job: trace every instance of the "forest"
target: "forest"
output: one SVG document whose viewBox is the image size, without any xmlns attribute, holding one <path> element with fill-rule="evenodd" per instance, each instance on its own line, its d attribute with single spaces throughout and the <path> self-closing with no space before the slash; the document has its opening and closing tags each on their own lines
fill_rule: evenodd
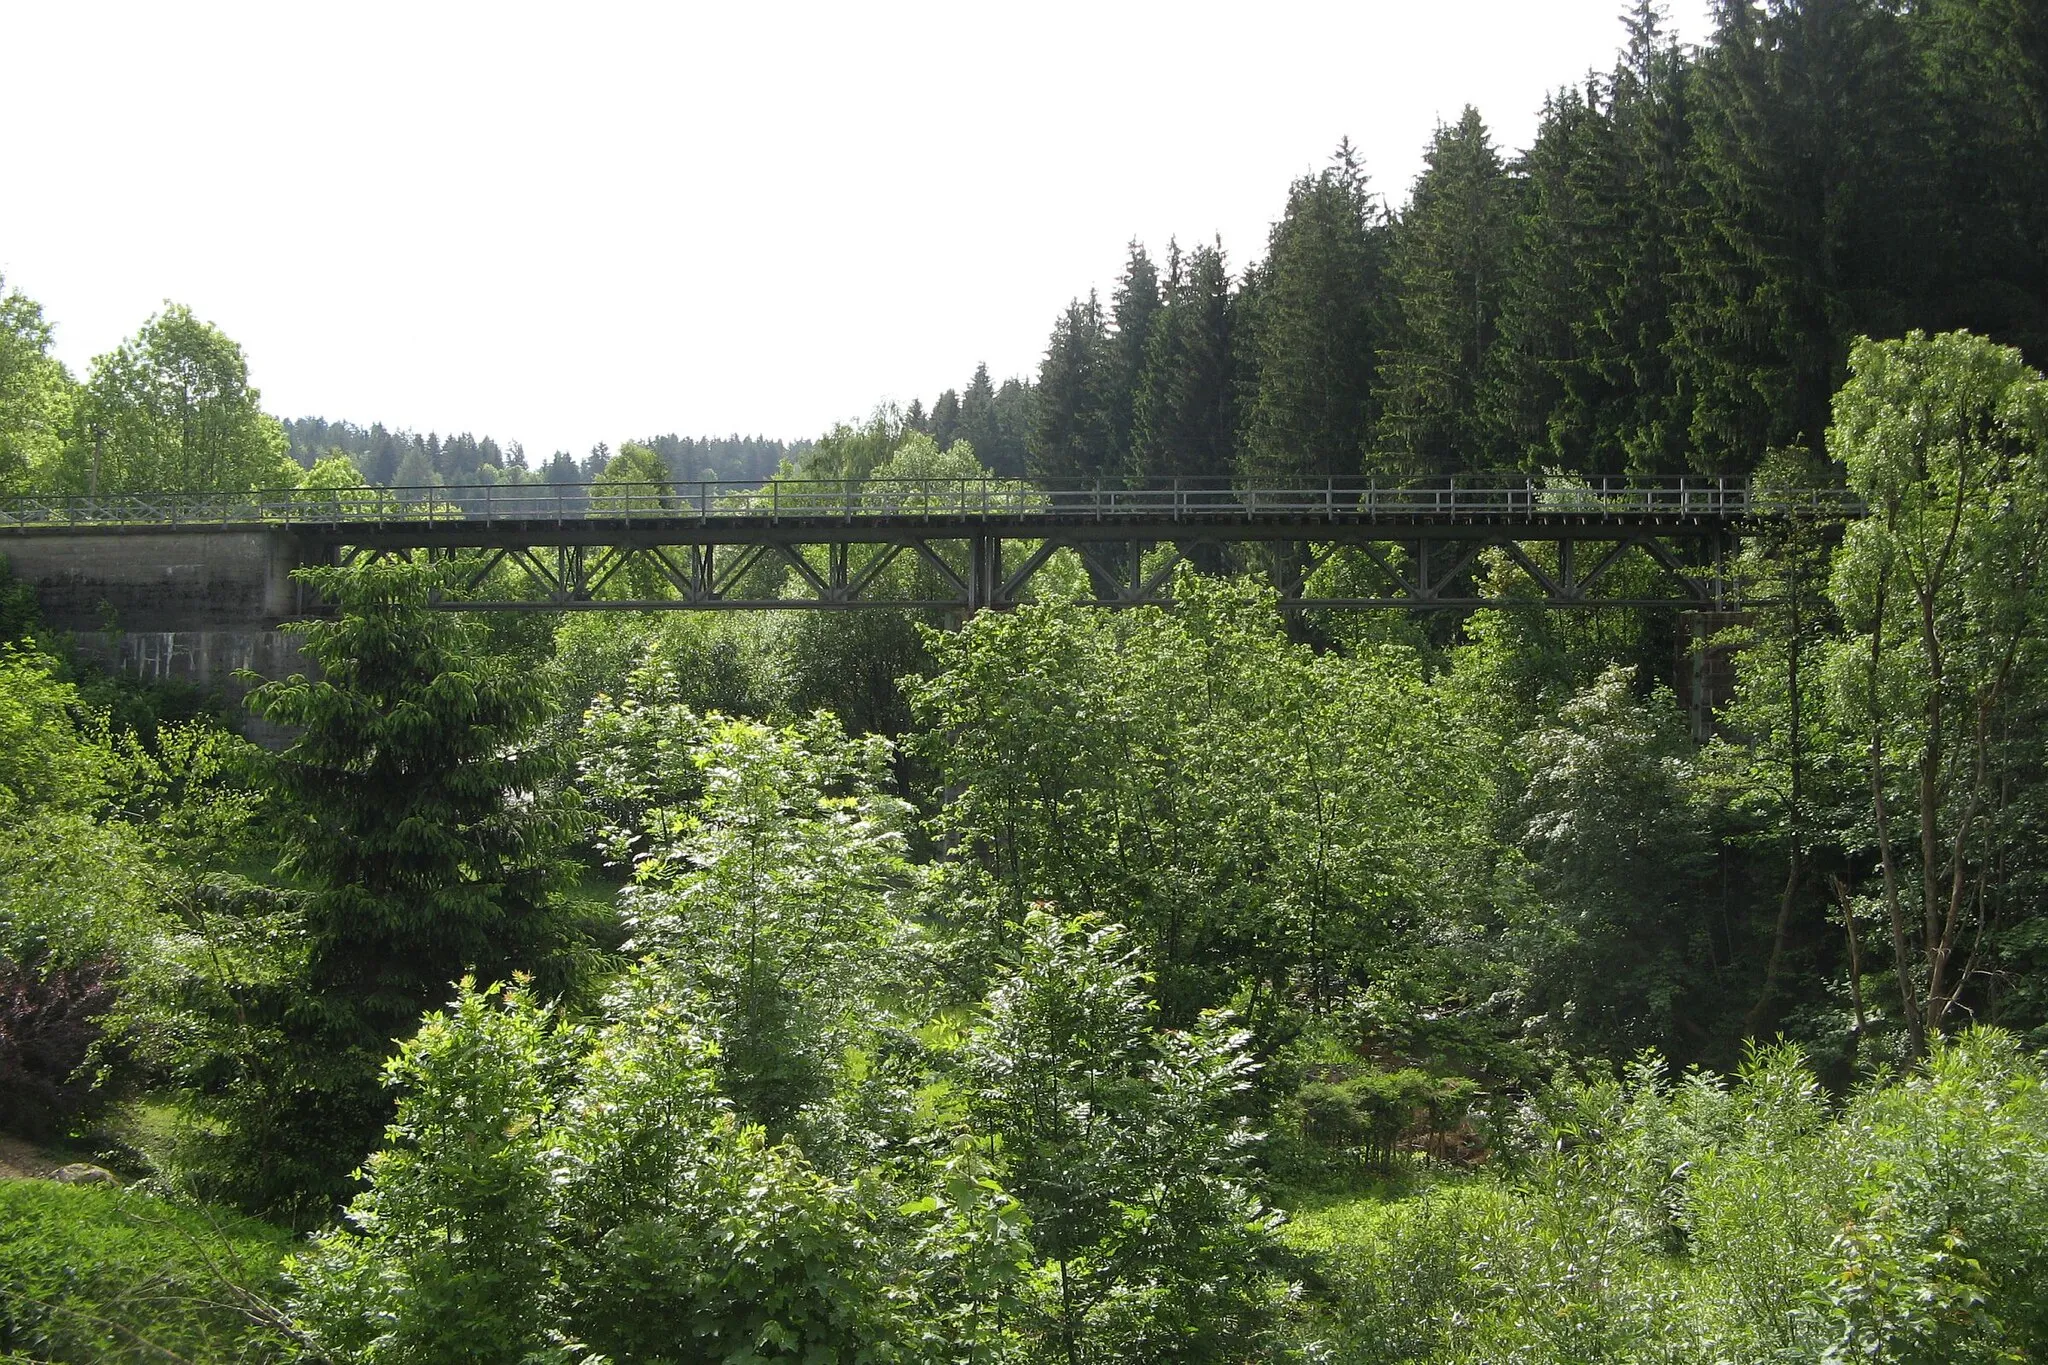
<svg viewBox="0 0 2048 1365">
<path fill-rule="evenodd" d="M 1107 305 L 1084 293 L 1055 320 L 1038 372 L 878 409 L 810 439 L 643 437 L 531 465 L 515 442 L 267 415 L 236 342 L 176 304 L 74 378 L 37 303 L 0 282 L 0 494 L 805 478 L 1543 480 L 1743 476 L 1768 489 L 1848 488 L 1862 517 L 1756 526 L 1733 563 L 1743 611 L 1546 605 L 1521 567 L 1490 554 L 1469 571 L 1488 608 L 1381 613 L 1289 610 L 1254 557 L 1182 565 L 1171 608 L 1091 608 L 1085 572 L 1055 560 L 1033 604 L 991 612 L 447 612 L 462 566 L 402 559 L 299 571 L 333 611 L 296 625 L 308 667 L 228 697 L 105 671 L 0 575 L 0 1362 L 1048 1362 L 2017 1362 L 2048 1358 L 2048 419 L 2048 16 L 2022 0 L 1726 0 L 1706 43 L 1681 48 L 1643 0 L 1613 68 L 1557 90 L 1528 150 L 1500 152 L 1474 110 L 1440 129 L 1399 207 L 1375 194 L 1352 147 L 1289 188 L 1261 258 L 1234 268 L 1218 245 L 1131 251 Z M 1373 570 L 1341 550 L 1314 570 L 1337 586 Z"/>
</svg>

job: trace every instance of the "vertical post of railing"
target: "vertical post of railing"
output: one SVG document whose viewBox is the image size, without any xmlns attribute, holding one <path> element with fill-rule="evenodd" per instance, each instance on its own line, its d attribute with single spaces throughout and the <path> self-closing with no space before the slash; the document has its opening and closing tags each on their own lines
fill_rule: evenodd
<svg viewBox="0 0 2048 1365">
<path fill-rule="evenodd" d="M 770 487 L 771 493 L 771 521 L 779 518 L 779 499 L 780 481 L 771 481 Z"/>
</svg>

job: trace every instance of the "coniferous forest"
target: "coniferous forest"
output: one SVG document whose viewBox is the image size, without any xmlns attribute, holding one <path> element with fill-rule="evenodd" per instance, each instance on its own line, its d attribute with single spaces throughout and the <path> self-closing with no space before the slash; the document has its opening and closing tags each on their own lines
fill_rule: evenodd
<svg viewBox="0 0 2048 1365">
<path fill-rule="evenodd" d="M 1285 192 L 1262 255 L 1233 261 L 1218 243 L 1131 245 L 1121 275 L 1056 316 L 1036 374 L 966 383 L 807 438 L 643 436 L 539 461 L 513 441 L 267 415 L 237 343 L 176 304 L 74 377 L 37 303 L 0 285 L 0 493 L 20 499 L 141 491 L 917 478 L 1472 481 L 1742 477 L 1770 490 L 1850 489 L 1863 516 L 1757 528 L 1733 564 L 1745 610 L 1545 606 L 1522 566 L 1491 553 L 1469 571 L 1492 607 L 1407 613 L 1288 610 L 1250 557 L 1181 566 L 1171 608 L 1091 608 L 1086 570 L 1055 555 L 1032 605 L 990 612 L 445 612 L 462 566 L 404 558 L 299 572 L 333 607 L 297 629 L 307 670 L 220 695 L 110 672 L 40 617 L 33 585 L 0 577 L 0 1362 L 1510 1362 L 2027 1361 L 2048 1351 L 2048 12 L 2024 0 L 1723 0 L 1706 43 L 1679 47 L 1644 0 L 1625 19 L 1614 67 L 1556 90 L 1528 149 L 1499 148 L 1475 108 L 1436 131 L 1417 182 L 1388 195 L 1349 144 Z M 1313 569 L 1330 597 L 1374 568 L 1341 550 Z M 1618 568 L 1599 590 L 1618 602 L 1656 596 Z"/>
</svg>

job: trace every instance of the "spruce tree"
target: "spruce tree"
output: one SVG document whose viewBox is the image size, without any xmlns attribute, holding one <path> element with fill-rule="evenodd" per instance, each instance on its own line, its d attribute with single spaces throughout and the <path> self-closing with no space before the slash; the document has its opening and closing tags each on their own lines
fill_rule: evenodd
<svg viewBox="0 0 2048 1365">
<path fill-rule="evenodd" d="M 1691 184 L 1687 165 L 1693 136 L 1690 100 L 1691 62 L 1664 31 L 1657 0 L 1639 0 L 1626 21 L 1630 39 L 1611 83 L 1609 122 L 1612 137 L 1600 144 L 1593 206 L 1593 258 L 1598 296 L 1589 320 L 1591 364 L 1611 396 L 1593 425 L 1594 450 L 1605 472 L 1657 475 L 1683 474 L 1688 467 L 1689 419 L 1670 360 L 1673 283 Z"/>
<path fill-rule="evenodd" d="M 1270 234 L 1268 256 L 1249 291 L 1256 304 L 1250 343 L 1254 366 L 1241 473 L 1255 481 L 1358 474 L 1372 430 L 1378 323 L 1387 232 L 1384 211 L 1369 192 L 1364 168 L 1347 139 L 1324 171 L 1298 180 L 1291 188 L 1285 212 Z"/>
<path fill-rule="evenodd" d="M 568 759 L 548 737 L 553 704 L 549 683 L 534 667 L 489 650 L 484 623 L 430 605 L 439 572 L 404 562 L 300 571 L 300 576 L 341 608 L 339 617 L 303 626 L 304 649 L 320 673 L 267 683 L 249 697 L 254 711 L 297 736 L 274 766 L 286 870 L 307 887 L 301 906 L 307 949 L 301 978 L 262 988 L 236 1003 L 236 1011 L 271 1034 L 264 1055 L 240 1059 L 241 1078 L 223 1106 L 242 1151 L 237 1176 L 247 1203 L 295 1217 L 322 1209 L 373 1145 L 389 1115 L 389 1095 L 379 1083 L 382 1062 L 466 972 L 501 981 L 516 971 L 533 972 L 550 994 L 571 984 L 576 938 L 559 894 L 575 875 L 563 852 L 580 827 L 559 783 Z"/>
<path fill-rule="evenodd" d="M 1693 168 L 1698 188 L 1677 258 L 1681 290 L 1673 315 L 1672 353 L 1682 395 L 1689 401 L 1692 461 L 1703 472 L 1743 473 L 1770 447 L 1797 443 L 1819 451 L 1853 335 L 1894 336 L 1926 311 L 1931 263 L 1927 243 L 1933 226 L 1927 113 L 1900 14 L 1882 0 L 1728 0 L 1698 70 Z"/>
<path fill-rule="evenodd" d="M 961 408 L 959 396 L 955 390 L 947 389 L 935 401 L 929 420 L 927 430 L 941 451 L 950 447 L 959 435 Z"/>
<path fill-rule="evenodd" d="M 985 445 L 994 441 L 994 388 L 985 362 L 980 362 L 961 397 L 959 408 L 958 437 L 970 441 L 978 455 Z"/>
<path fill-rule="evenodd" d="M 1028 445 L 1036 414 L 1036 388 L 1028 381 L 1010 376 L 997 388 L 991 408 L 990 430 L 985 434 L 986 447 L 977 446 L 977 457 L 995 474 L 1003 478 L 1022 479 L 1026 474 Z"/>
<path fill-rule="evenodd" d="M 1908 11 L 1909 31 L 1926 77 L 1935 168 L 1940 178 L 1940 226 L 1925 245 L 1940 252 L 1942 314 L 1923 319 L 1928 330 L 1964 327 L 2021 347 L 2036 368 L 2048 363 L 2048 9 L 2027 0 L 1928 0 Z"/>
<path fill-rule="evenodd" d="M 1516 190 L 1476 109 L 1467 106 L 1456 125 L 1438 127 L 1409 205 L 1394 225 L 1390 250 L 1391 324 L 1380 355 L 1380 452 L 1408 476 L 1430 476 L 1496 469 L 1502 462 L 1500 449 L 1477 407 L 1483 373 L 1494 351 L 1502 285 L 1509 259 Z"/>
<path fill-rule="evenodd" d="M 1110 351 L 1113 365 L 1105 385 L 1105 407 L 1109 433 L 1108 468 L 1115 471 L 1129 470 L 1133 461 L 1135 403 L 1146 359 L 1149 340 L 1162 307 L 1158 272 L 1142 245 L 1135 240 L 1128 244 L 1128 261 L 1112 297 Z"/>
<path fill-rule="evenodd" d="M 1115 370 L 1110 333 L 1099 301 L 1092 290 L 1086 300 L 1074 300 L 1056 323 L 1041 367 L 1036 410 L 1028 456 L 1028 473 L 1036 479 L 1098 478 L 1104 474 L 1110 453 L 1111 427 L 1106 397 Z"/>
<path fill-rule="evenodd" d="M 1508 268 L 1503 281 L 1497 346 L 1478 402 L 1496 448 L 1512 454 L 1531 471 L 1551 467 L 1606 473 L 1619 469 L 1598 467 L 1592 453 L 1600 410 L 1611 400 L 1612 389 L 1593 360 L 1586 330 L 1596 308 L 1597 281 L 1589 225 L 1593 212 L 1586 170 L 1611 134 L 1599 81 L 1589 80 L 1585 89 L 1566 88 L 1547 99 L 1536 138 L 1517 163 L 1522 190 Z"/>
<path fill-rule="evenodd" d="M 1235 454 L 1238 388 L 1233 340 L 1233 302 L 1228 267 L 1219 242 L 1183 256 L 1176 244 L 1170 245 L 1163 307 L 1153 324 L 1135 398 L 1132 471 L 1138 477 L 1222 476 L 1231 473 Z"/>
</svg>

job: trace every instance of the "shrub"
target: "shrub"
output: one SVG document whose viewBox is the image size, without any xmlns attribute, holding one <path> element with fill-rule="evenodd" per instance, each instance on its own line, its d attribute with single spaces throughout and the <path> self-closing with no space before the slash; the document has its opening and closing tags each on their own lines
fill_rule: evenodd
<svg viewBox="0 0 2048 1365">
<path fill-rule="evenodd" d="M 1854 1095 L 1835 1113 L 1797 1053 L 1787 1046 L 1756 1051 L 1731 1084 L 1700 1072 L 1672 1081 L 1654 1056 L 1641 1059 L 1620 1079 L 1559 1088 L 1527 1125 L 1520 1171 L 1475 1194 L 1470 1188 L 1374 1210 L 1338 1244 L 1321 1248 L 1333 1311 L 1323 1326 L 1338 1361 L 1769 1361 L 2001 1362 L 2048 1358 L 2048 1098 L 2040 1069 L 2009 1036 L 1987 1029 L 1938 1044 L 1923 1069 Z"/>
<path fill-rule="evenodd" d="M 102 1034 L 102 1019 L 114 1004 L 116 967 L 109 959 L 40 971 L 0 955 L 0 1129 L 40 1140 L 60 1135 L 91 1113 L 105 1096 L 85 1063 Z"/>
</svg>

